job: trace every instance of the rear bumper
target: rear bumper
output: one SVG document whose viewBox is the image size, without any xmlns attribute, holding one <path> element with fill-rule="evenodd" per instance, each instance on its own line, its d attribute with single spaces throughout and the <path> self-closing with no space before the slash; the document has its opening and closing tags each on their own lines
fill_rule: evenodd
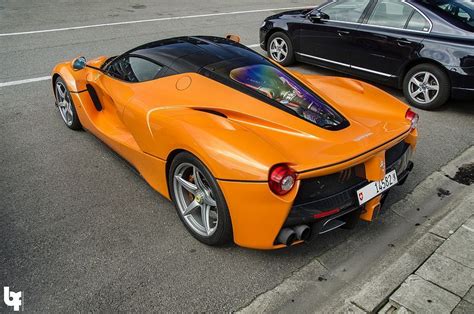
<svg viewBox="0 0 474 314">
<path fill-rule="evenodd" d="M 219 181 L 219 185 L 225 197 L 229 210 L 233 226 L 234 242 L 240 246 L 259 249 L 276 249 L 285 247 L 285 244 L 279 244 L 275 241 L 282 228 L 306 225 L 311 226 L 313 234 L 325 233 L 342 226 L 350 224 L 353 220 L 357 220 L 370 201 L 367 205 L 359 206 L 356 191 L 369 182 L 365 179 L 335 193 L 331 187 L 323 187 L 329 191 L 329 196 L 322 198 L 316 194 L 316 198 L 308 201 L 306 197 L 301 198 L 301 195 L 307 193 L 308 189 L 304 187 L 306 180 L 317 180 L 318 178 L 297 180 L 297 185 L 290 193 L 282 197 L 277 196 L 270 191 L 267 182 L 249 182 Z M 415 136 L 412 143 L 402 142 L 385 151 L 386 171 L 397 170 L 399 184 L 403 184 L 413 166 L 410 160 L 416 141 Z M 316 214 L 330 211 L 335 208 L 339 208 L 338 212 L 327 215 L 323 218 L 315 218 Z M 337 176 L 346 174 L 347 169 L 333 175 Z M 297 244 L 302 241 L 292 243 Z"/>
<path fill-rule="evenodd" d="M 461 67 L 449 67 L 449 75 L 451 83 L 452 89 L 452 97 L 458 99 L 474 99 L 474 67 L 465 68 Z"/>
<path fill-rule="evenodd" d="M 364 206 L 359 206 L 356 196 L 356 191 L 368 183 L 368 181 L 345 190 L 337 195 L 332 196 L 331 198 L 341 200 L 342 207 L 338 207 L 339 211 L 335 213 L 320 219 L 316 218 L 319 215 L 324 214 L 325 211 L 321 211 L 317 204 L 314 205 L 308 204 L 304 207 L 293 207 L 285 223 L 285 226 L 289 227 L 303 224 L 312 226 L 312 233 L 313 237 L 320 234 L 323 234 L 346 225 L 351 224 L 358 220 L 360 215 L 364 208 Z M 413 163 L 409 161 L 405 169 L 400 173 L 397 171 L 399 181 L 398 185 L 403 185 L 407 178 L 413 168 Z M 395 167 L 391 167 L 386 170 L 388 172 L 396 168 Z M 385 194 L 388 194 L 388 190 Z"/>
</svg>

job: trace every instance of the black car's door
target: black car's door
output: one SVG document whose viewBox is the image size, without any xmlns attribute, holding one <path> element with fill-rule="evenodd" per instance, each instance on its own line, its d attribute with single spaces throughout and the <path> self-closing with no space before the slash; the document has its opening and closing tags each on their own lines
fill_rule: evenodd
<svg viewBox="0 0 474 314">
<path fill-rule="evenodd" d="M 351 70 L 357 74 L 371 79 L 380 80 L 386 80 L 400 75 L 405 64 L 415 57 L 422 47 L 422 41 L 424 37 L 430 30 L 430 23 L 420 12 L 410 5 L 399 0 L 378 0 L 368 13 L 360 27 L 353 33 L 356 44 L 351 53 L 353 56 Z"/>
<path fill-rule="evenodd" d="M 349 70 L 349 65 L 351 61 L 349 52 L 353 43 L 353 33 L 357 28 L 362 19 L 371 0 L 337 0 L 326 5 L 319 9 L 322 13 L 322 18 L 317 20 L 311 18 L 311 12 L 306 20 L 300 26 L 297 39 L 298 45 L 297 58 L 308 62 L 327 65 L 337 69 Z"/>
</svg>

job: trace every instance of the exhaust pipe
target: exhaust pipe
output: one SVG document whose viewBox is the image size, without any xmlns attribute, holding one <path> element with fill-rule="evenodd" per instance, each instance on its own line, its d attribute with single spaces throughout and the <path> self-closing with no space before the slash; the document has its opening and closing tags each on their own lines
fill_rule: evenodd
<svg viewBox="0 0 474 314">
<path fill-rule="evenodd" d="M 300 240 L 306 241 L 310 238 L 311 234 L 311 229 L 309 226 L 305 225 L 300 225 L 293 228 L 296 234 L 297 239 Z"/>
<path fill-rule="evenodd" d="M 288 246 L 292 244 L 295 241 L 296 237 L 296 233 L 293 229 L 289 228 L 283 228 L 278 235 L 277 239 L 278 243 L 284 244 L 284 245 Z"/>
</svg>

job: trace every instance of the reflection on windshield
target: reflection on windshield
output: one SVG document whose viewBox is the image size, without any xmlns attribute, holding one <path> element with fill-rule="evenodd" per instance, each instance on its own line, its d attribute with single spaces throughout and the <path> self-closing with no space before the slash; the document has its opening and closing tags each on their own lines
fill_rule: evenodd
<svg viewBox="0 0 474 314">
<path fill-rule="evenodd" d="M 337 126 L 340 122 L 335 112 L 326 104 L 308 91 L 287 74 L 275 67 L 261 64 L 239 67 L 232 70 L 229 75 L 232 79 L 258 92 L 296 112 L 299 116 L 319 125 L 325 127 Z"/>
</svg>

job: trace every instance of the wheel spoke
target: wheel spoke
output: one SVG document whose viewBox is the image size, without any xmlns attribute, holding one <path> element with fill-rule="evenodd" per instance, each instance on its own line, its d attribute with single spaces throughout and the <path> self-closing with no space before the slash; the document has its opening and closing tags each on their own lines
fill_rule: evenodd
<svg viewBox="0 0 474 314">
<path fill-rule="evenodd" d="M 427 102 L 431 101 L 431 97 L 429 96 L 429 92 L 426 88 L 424 91 L 423 89 L 423 93 L 425 101 Z"/>
<path fill-rule="evenodd" d="M 202 205 L 204 206 L 201 206 L 201 216 L 203 224 L 203 226 L 207 234 L 211 233 L 210 232 L 210 206 L 206 205 Z"/>
<path fill-rule="evenodd" d="M 205 199 L 204 200 L 205 204 L 206 204 L 212 207 L 216 207 L 217 205 L 216 201 L 209 195 L 206 195 Z"/>
<path fill-rule="evenodd" d="M 429 90 L 439 91 L 439 86 L 437 85 L 426 85 L 426 88 Z"/>
<path fill-rule="evenodd" d="M 282 55 L 281 51 L 278 51 L 277 56 L 277 60 L 280 61 L 282 60 Z"/>
<path fill-rule="evenodd" d="M 204 192 L 206 189 L 206 188 L 203 182 L 202 183 L 201 175 L 199 171 L 195 166 L 193 169 L 194 184 L 195 183 L 198 189 Z"/>
<path fill-rule="evenodd" d="M 410 81 L 410 82 L 418 87 L 422 84 L 421 83 L 414 75 Z"/>
<path fill-rule="evenodd" d="M 200 204 L 195 200 L 193 200 L 187 207 L 183 213 L 183 216 L 186 216 L 190 214 L 195 210 L 200 207 Z"/>
<path fill-rule="evenodd" d="M 414 99 L 416 97 L 423 92 L 421 88 L 420 88 L 415 91 L 411 93 L 411 95 Z"/>
<path fill-rule="evenodd" d="M 178 183 L 179 184 L 185 189 L 189 192 L 195 195 L 198 190 L 197 186 L 178 175 L 176 175 L 175 178 Z"/>
<path fill-rule="evenodd" d="M 65 100 L 65 92 L 60 84 L 58 84 L 57 87 L 58 94 L 61 99 L 61 100 Z"/>
<path fill-rule="evenodd" d="M 430 78 L 430 74 L 426 72 L 424 75 L 423 83 L 426 84 L 427 84 Z"/>
</svg>

